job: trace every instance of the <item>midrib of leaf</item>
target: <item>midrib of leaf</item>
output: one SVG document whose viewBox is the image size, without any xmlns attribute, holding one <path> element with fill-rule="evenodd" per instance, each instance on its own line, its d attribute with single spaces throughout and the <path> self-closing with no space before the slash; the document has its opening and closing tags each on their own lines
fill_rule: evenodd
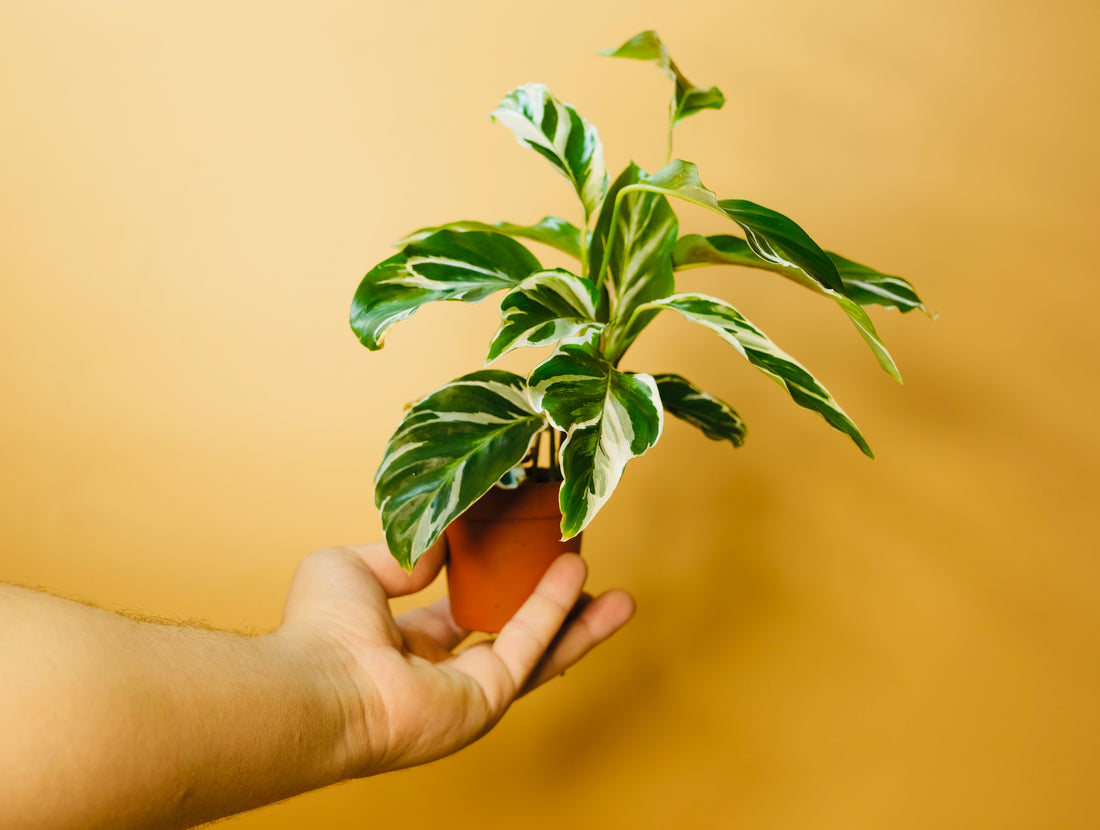
<svg viewBox="0 0 1100 830">
<path fill-rule="evenodd" d="M 620 215 L 623 196 L 629 192 L 649 191 L 663 196 L 663 193 L 655 188 L 642 187 L 636 184 L 622 187 L 616 196 L 607 238 L 604 244 L 603 256 L 600 265 L 600 269 L 594 281 L 595 286 L 604 286 L 609 266 L 614 237 L 620 225 Z M 611 309 L 608 330 L 610 330 L 617 324 L 624 321 L 619 321 L 619 306 L 623 299 L 619 292 L 619 287 L 608 281 L 607 285 Z M 605 350 L 607 346 L 606 334 L 601 334 L 600 344 L 601 352 Z M 612 365 L 617 367 L 625 352 L 614 357 Z"/>
</svg>

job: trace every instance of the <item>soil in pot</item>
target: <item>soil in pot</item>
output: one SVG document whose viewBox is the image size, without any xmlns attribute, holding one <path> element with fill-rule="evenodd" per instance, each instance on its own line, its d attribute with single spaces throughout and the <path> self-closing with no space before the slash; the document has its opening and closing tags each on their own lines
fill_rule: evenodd
<svg viewBox="0 0 1100 830">
<path fill-rule="evenodd" d="M 556 557 L 565 552 L 580 552 L 581 536 L 561 542 L 561 514 L 558 502 L 560 482 L 528 482 L 513 490 L 494 487 L 445 530 L 449 551 L 447 574 L 452 616 L 457 624 L 470 630 L 497 633 L 533 592 L 542 576 Z"/>
</svg>

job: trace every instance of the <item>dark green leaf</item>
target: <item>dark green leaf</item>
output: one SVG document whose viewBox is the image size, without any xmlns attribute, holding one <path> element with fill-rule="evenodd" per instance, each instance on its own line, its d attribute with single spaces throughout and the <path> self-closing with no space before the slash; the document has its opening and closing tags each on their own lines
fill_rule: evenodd
<svg viewBox="0 0 1100 830">
<path fill-rule="evenodd" d="M 911 284 L 901 277 L 884 274 L 872 268 L 852 261 L 832 252 L 827 253 L 836 266 L 849 296 L 861 306 L 874 305 L 895 308 L 904 313 L 917 309 L 928 313 L 924 304 Z"/>
<path fill-rule="evenodd" d="M 362 280 L 353 299 L 350 322 L 361 343 L 373 350 L 382 348 L 385 331 L 394 323 L 410 316 L 423 304 L 434 301 L 451 300 L 477 302 L 501 289 L 510 288 L 541 268 L 537 259 L 519 243 L 500 233 L 442 230 L 411 244 L 398 253 L 373 268 Z"/>
<path fill-rule="evenodd" d="M 845 290 L 835 265 L 825 252 L 810 238 L 802 228 L 784 215 L 750 201 L 729 199 L 719 201 L 719 207 L 745 230 L 749 245 L 757 255 L 766 260 L 781 265 L 792 265 L 800 268 L 824 286 L 843 295 Z"/>
<path fill-rule="evenodd" d="M 676 374 L 659 374 L 654 376 L 664 409 L 667 413 L 686 421 L 696 426 L 709 438 L 716 441 L 728 441 L 739 448 L 745 440 L 746 428 L 739 415 L 729 404 L 703 391 L 686 379 Z"/>
</svg>

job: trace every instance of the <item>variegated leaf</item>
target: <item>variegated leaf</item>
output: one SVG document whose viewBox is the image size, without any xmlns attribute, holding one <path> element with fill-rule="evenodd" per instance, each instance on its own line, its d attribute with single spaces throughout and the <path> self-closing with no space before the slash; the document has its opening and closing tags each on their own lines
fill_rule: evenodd
<svg viewBox="0 0 1100 830">
<path fill-rule="evenodd" d="M 484 370 L 460 377 L 420 401 L 409 410 L 389 442 L 375 480 L 375 502 L 380 511 L 390 552 L 406 570 L 411 570 L 421 555 L 430 547 L 451 521 L 472 505 L 527 454 L 539 432 L 546 426 L 546 416 L 534 409 L 529 401 L 525 379 L 515 374 L 494 370 Z"/>
<path fill-rule="evenodd" d="M 544 346 L 575 338 L 579 339 L 603 328 L 602 324 L 596 322 L 595 289 L 588 281 L 561 269 L 538 272 L 514 287 L 502 300 L 500 310 L 502 322 L 490 345 L 487 360 L 491 362 L 513 349 L 526 346 Z"/>
<path fill-rule="evenodd" d="M 746 438 L 746 428 L 741 418 L 729 404 L 703 391 L 688 380 L 676 374 L 659 374 L 654 376 L 665 412 L 693 424 L 709 438 L 716 441 L 728 441 L 735 447 L 740 447 Z"/>
<path fill-rule="evenodd" d="M 520 144 L 529 146 L 549 160 L 573 185 L 584 207 L 586 219 L 596 213 L 607 189 L 608 176 L 604 161 L 602 146 L 596 128 L 580 116 L 572 106 L 558 102 L 542 84 L 528 84 L 511 91 L 491 115 L 511 130 Z"/>
<path fill-rule="evenodd" d="M 777 347 L 766 335 L 747 320 L 734 308 L 721 300 L 698 294 L 678 294 L 648 305 L 656 309 L 672 309 L 691 321 L 698 323 L 716 332 L 731 345 L 754 366 L 784 387 L 798 405 L 819 413 L 831 426 L 848 435 L 865 454 L 873 458 L 873 453 L 856 426 L 823 386 L 797 361 Z"/>
<path fill-rule="evenodd" d="M 834 263 L 803 229 L 787 217 L 775 211 L 745 200 L 718 200 L 713 192 L 701 184 L 696 164 L 676 159 L 660 171 L 651 175 L 638 186 L 691 202 L 733 220 L 745 231 L 748 243 L 754 253 L 769 262 L 800 268 L 822 285 L 843 295 L 845 290 Z"/>
<path fill-rule="evenodd" d="M 410 316 L 424 303 L 446 300 L 479 301 L 501 289 L 510 288 L 541 268 L 537 259 L 519 243 L 498 232 L 441 230 L 407 246 L 401 251 L 373 268 L 362 280 L 354 296 L 350 318 L 351 326 L 362 344 L 373 350 L 382 348 L 385 331 L 394 323 Z"/>
<path fill-rule="evenodd" d="M 590 344 L 564 345 L 534 370 L 529 380 L 532 402 L 536 408 L 546 411 L 553 426 L 568 434 L 560 449 L 560 463 L 564 477 L 560 494 L 563 538 L 571 538 L 584 529 L 611 495 L 628 461 L 643 454 L 658 441 L 663 425 L 663 411 L 655 380 L 649 375 L 620 372 Z"/>
<path fill-rule="evenodd" d="M 685 268 L 695 265 L 718 264 L 737 265 L 769 270 L 834 301 L 847 315 L 875 355 L 881 367 L 898 381 L 902 380 L 897 366 L 881 340 L 868 314 L 856 301 L 829 289 L 812 279 L 800 268 L 763 260 L 754 254 L 746 241 L 737 237 L 723 235 L 708 237 L 689 235 L 678 240 L 674 249 L 673 260 L 676 267 Z M 844 259 L 832 254 L 827 254 L 835 261 Z M 843 281 L 845 271 L 838 268 Z M 846 283 L 850 296 L 852 287 Z M 903 280 L 892 278 L 906 284 Z"/>
<path fill-rule="evenodd" d="M 535 224 L 526 226 L 506 222 L 486 223 L 468 220 L 453 222 L 439 226 L 423 228 L 414 232 L 399 240 L 398 246 L 403 247 L 411 243 L 420 241 L 441 230 L 466 231 L 484 231 L 500 233 L 516 238 L 530 239 L 554 248 L 579 259 L 581 255 L 582 235 L 580 229 L 565 220 L 548 215 Z"/>
<path fill-rule="evenodd" d="M 626 188 L 645 178 L 645 173 L 632 162 L 611 186 L 592 235 L 590 262 L 599 275 L 598 283 L 608 294 L 600 301 L 608 307 L 600 313 L 611 321 L 612 327 L 607 349 L 608 358 L 614 363 L 634 339 L 625 339 L 623 325 L 631 319 L 638 305 L 667 296 L 675 289 L 675 283 L 671 265 L 671 253 L 678 231 L 677 218 L 663 195 L 646 191 L 628 191 L 619 195 Z M 641 330 L 636 325 L 634 335 Z"/>
<path fill-rule="evenodd" d="M 703 109 L 719 109 L 725 104 L 725 98 L 717 86 L 706 89 L 695 87 L 680 71 L 672 60 L 667 49 L 654 31 L 646 31 L 635 36 L 615 50 L 603 50 L 599 54 L 613 57 L 628 58 L 655 62 L 664 75 L 675 83 L 675 93 L 670 105 L 670 125 L 674 126 L 681 120 Z"/>
</svg>

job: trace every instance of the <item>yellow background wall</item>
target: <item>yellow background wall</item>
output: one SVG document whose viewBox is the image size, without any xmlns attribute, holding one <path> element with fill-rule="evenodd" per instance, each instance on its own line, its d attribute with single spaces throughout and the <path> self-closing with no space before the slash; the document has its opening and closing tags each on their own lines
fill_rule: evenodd
<svg viewBox="0 0 1100 830">
<path fill-rule="evenodd" d="M 1097 229 L 1100 5 L 1082 0 L 909 0 L 604 2 L 213 2 L 209 0 L 1 0 L 0 5 L 0 576 L 119 607 L 263 631 L 276 625 L 291 568 L 311 548 L 379 537 L 370 479 L 403 403 L 478 365 L 493 325 L 493 307 L 430 307 L 394 330 L 383 353 L 367 353 L 347 330 L 346 311 L 359 277 L 412 228 L 459 218 L 531 222 L 550 212 L 576 219 L 569 186 L 486 115 L 514 84 L 541 80 L 600 127 L 610 165 L 661 166 L 667 85 L 653 68 L 594 56 L 644 28 L 657 28 L 690 79 L 724 88 L 730 104 L 684 123 L 676 146 L 721 196 L 753 199 L 791 215 L 825 246 L 913 280 L 940 318 L 875 315 L 908 383 L 893 384 L 837 310 L 773 276 L 718 269 L 691 271 L 681 285 L 726 296 L 820 377 L 861 425 L 879 456 L 873 464 L 704 331 L 662 319 L 632 353 L 632 369 L 681 372 L 734 403 L 750 424 L 750 442 L 735 453 L 676 421 L 650 456 L 634 464 L 586 540 L 594 588 L 623 585 L 639 598 L 639 618 L 563 681 L 520 704 L 498 732 L 466 752 L 431 767 L 337 787 L 226 823 L 245 828 L 461 827 L 1090 828 L 1100 824 L 1100 612 L 1097 553 Z M 686 206 L 681 224 L 710 234 L 728 229 Z"/>
</svg>

